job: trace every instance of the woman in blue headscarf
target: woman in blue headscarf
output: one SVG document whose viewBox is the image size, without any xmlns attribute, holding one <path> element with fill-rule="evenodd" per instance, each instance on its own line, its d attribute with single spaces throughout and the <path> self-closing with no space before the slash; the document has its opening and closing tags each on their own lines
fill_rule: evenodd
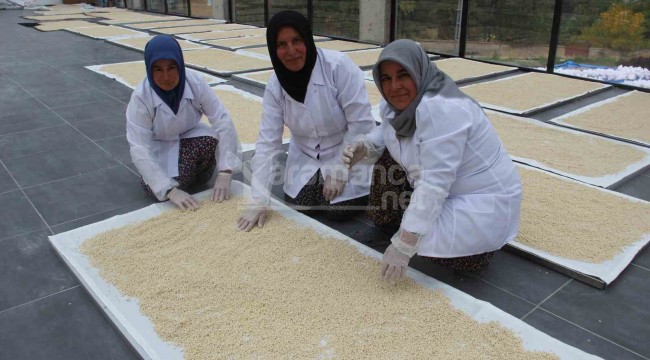
<svg viewBox="0 0 650 360">
<path fill-rule="evenodd" d="M 136 88 L 127 107 L 127 137 L 133 162 L 142 176 L 141 183 L 148 194 L 161 201 L 170 200 L 182 210 L 196 210 L 199 206 L 198 201 L 187 192 L 188 188 L 208 182 L 216 169 L 217 173 L 212 199 L 219 202 L 229 198 L 232 172 L 239 169 L 241 162 L 241 148 L 234 125 L 227 111 L 212 89 L 205 83 L 199 74 L 185 70 L 182 50 L 175 38 L 165 35 L 158 35 L 148 42 L 145 48 L 145 62 L 147 77 Z M 210 126 L 200 122 L 203 114 L 209 119 Z"/>
</svg>

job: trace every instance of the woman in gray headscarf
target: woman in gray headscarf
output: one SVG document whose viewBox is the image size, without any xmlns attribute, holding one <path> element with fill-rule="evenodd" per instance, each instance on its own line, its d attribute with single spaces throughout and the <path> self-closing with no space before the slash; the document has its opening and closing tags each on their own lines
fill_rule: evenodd
<svg viewBox="0 0 650 360">
<path fill-rule="evenodd" d="M 425 51 L 416 43 L 410 40 L 397 40 L 384 48 L 373 70 L 374 80 L 384 99 L 381 106 L 382 125 L 368 134 L 358 137 L 356 142 L 344 151 L 343 160 L 350 168 L 357 162 L 375 162 L 370 196 L 369 217 L 378 225 L 399 226 L 383 258 L 381 274 L 386 280 L 395 280 L 402 276 L 412 256 L 416 254 L 437 263 L 461 272 L 480 272 L 486 268 L 496 250 L 515 237 L 518 231 L 521 200 L 521 184 L 516 168 L 504 149 L 501 142 L 482 109 L 473 99 L 461 92 L 453 81 L 430 61 Z"/>
</svg>

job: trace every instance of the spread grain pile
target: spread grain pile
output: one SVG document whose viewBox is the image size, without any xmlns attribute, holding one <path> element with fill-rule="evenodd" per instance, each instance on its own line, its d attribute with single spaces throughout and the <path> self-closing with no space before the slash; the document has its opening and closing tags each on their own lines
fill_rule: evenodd
<svg viewBox="0 0 650 360">
<path fill-rule="evenodd" d="M 120 79 L 133 89 L 135 89 L 140 82 L 147 77 L 144 61 L 139 61 L 135 62 L 131 62 L 110 64 L 100 66 L 97 71 L 111 75 Z M 209 75 L 203 73 L 199 73 L 203 78 L 206 83 L 210 83 L 215 82 L 215 78 Z M 194 71 L 194 70 L 185 68 L 187 72 Z"/>
<path fill-rule="evenodd" d="M 154 36 L 146 36 L 144 37 L 138 37 L 119 39 L 114 40 L 115 43 L 123 44 L 129 46 L 139 49 L 144 51 L 146 45 Z M 206 46 L 204 45 L 195 43 L 185 40 L 176 40 L 180 46 L 182 50 L 189 50 L 193 49 L 202 48 Z"/>
<path fill-rule="evenodd" d="M 265 71 L 252 73 L 244 74 L 246 77 L 251 79 L 262 83 L 267 84 L 270 77 L 274 72 L 275 71 L 271 70 L 269 71 Z"/>
<path fill-rule="evenodd" d="M 615 174 L 625 170 L 629 166 L 641 161 L 646 157 L 646 153 L 632 146 L 619 142 L 609 141 L 599 137 L 567 131 L 555 126 L 549 126 L 493 112 L 488 112 L 488 116 L 509 154 L 516 156 L 535 160 L 543 164 L 562 171 L 584 176 L 597 177 Z"/>
<path fill-rule="evenodd" d="M 611 101 L 605 102 L 601 105 L 580 113 L 566 117 L 563 122 L 573 126 L 624 138 L 650 143 L 650 107 L 647 105 L 650 100 L 650 94 L 634 91 L 627 95 L 618 97 Z"/>
<path fill-rule="evenodd" d="M 369 66 L 373 66 L 376 62 L 382 49 L 372 49 L 374 50 L 369 50 L 351 51 L 346 53 L 351 59 L 354 63 L 361 67 Z"/>
<path fill-rule="evenodd" d="M 55 31 L 65 29 L 69 29 L 83 27 L 91 27 L 97 24 L 86 21 L 80 20 L 72 20 L 68 21 L 63 21 L 45 22 L 40 24 L 36 26 L 36 29 L 43 31 Z"/>
<path fill-rule="evenodd" d="M 237 92 L 226 90 L 218 87 L 213 89 L 229 113 L 235 126 L 241 143 L 252 144 L 256 142 L 259 131 L 259 128 L 262 115 L 262 102 L 243 95 Z M 290 138 L 290 132 L 285 125 L 282 138 Z"/>
<path fill-rule="evenodd" d="M 246 358 L 310 358 L 373 359 L 383 358 L 470 359 L 479 358 L 502 359 L 554 359 L 550 353 L 524 352 L 520 338 L 496 323 L 480 324 L 452 307 L 444 294 L 423 288 L 408 279 L 391 286 L 378 278 L 379 261 L 362 255 L 349 244 L 326 237 L 273 213 L 264 228 L 247 233 L 236 231 L 234 224 L 243 206 L 238 198 L 221 204 L 205 202 L 197 212 L 170 211 L 144 222 L 102 234 L 85 242 L 82 248 L 103 278 L 116 285 L 124 295 L 137 298 L 143 313 L 150 318 L 161 338 L 184 348 L 186 359 Z"/>
<path fill-rule="evenodd" d="M 93 26 L 95 27 L 79 28 L 75 28 L 70 30 L 78 33 L 93 37 L 104 37 L 131 36 L 136 36 L 147 35 L 144 33 L 140 32 L 123 28 L 112 26 Z"/>
<path fill-rule="evenodd" d="M 521 243 L 557 256 L 592 263 L 600 263 L 611 259 L 623 251 L 625 247 L 633 244 L 650 234 L 650 203 L 628 199 L 602 190 L 559 178 L 542 172 L 519 167 L 523 190 L 520 230 L 516 240 Z"/>
<path fill-rule="evenodd" d="M 518 111 L 523 112 L 536 108 L 545 106 L 570 99 L 607 87 L 608 85 L 573 79 L 548 74 L 528 73 L 527 74 L 515 76 L 503 79 L 466 86 L 461 88 L 463 92 L 480 102 L 508 108 Z"/>
<path fill-rule="evenodd" d="M 272 67 L 270 60 L 263 60 L 238 54 L 228 51 L 210 48 L 185 52 L 184 55 L 186 65 L 190 64 L 217 71 L 227 73 L 239 71 L 250 71 L 256 69 L 268 68 Z"/>
<path fill-rule="evenodd" d="M 459 58 L 452 58 L 448 59 L 438 60 L 433 63 L 441 70 L 454 80 L 457 81 L 484 76 L 505 71 L 514 70 L 514 68 L 510 67 L 485 63 Z"/>
</svg>

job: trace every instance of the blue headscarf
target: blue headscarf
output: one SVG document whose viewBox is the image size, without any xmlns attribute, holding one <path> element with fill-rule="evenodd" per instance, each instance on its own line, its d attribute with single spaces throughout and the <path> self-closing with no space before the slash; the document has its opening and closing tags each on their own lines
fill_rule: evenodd
<svg viewBox="0 0 650 360">
<path fill-rule="evenodd" d="M 183 56 L 181 48 L 177 41 L 173 37 L 166 35 L 157 35 L 146 44 L 144 53 L 147 76 L 150 85 L 156 93 L 171 109 L 175 115 L 178 111 L 179 105 L 182 98 L 185 86 L 185 69 Z M 179 83 L 174 89 L 167 91 L 163 90 L 159 86 L 155 84 L 153 77 L 153 65 L 156 61 L 165 59 L 173 60 L 176 62 L 179 74 Z"/>
</svg>

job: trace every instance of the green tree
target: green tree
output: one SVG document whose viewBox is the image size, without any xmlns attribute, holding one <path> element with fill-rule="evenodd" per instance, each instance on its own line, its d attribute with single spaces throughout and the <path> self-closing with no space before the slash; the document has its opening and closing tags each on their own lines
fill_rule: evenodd
<svg viewBox="0 0 650 360">
<path fill-rule="evenodd" d="M 645 17 L 643 13 L 633 11 L 621 3 L 615 3 L 606 11 L 600 14 L 600 18 L 591 26 L 585 29 L 579 38 L 589 43 L 593 46 L 609 48 L 620 50 L 634 50 L 642 48 L 648 43 L 645 40 Z"/>
</svg>

